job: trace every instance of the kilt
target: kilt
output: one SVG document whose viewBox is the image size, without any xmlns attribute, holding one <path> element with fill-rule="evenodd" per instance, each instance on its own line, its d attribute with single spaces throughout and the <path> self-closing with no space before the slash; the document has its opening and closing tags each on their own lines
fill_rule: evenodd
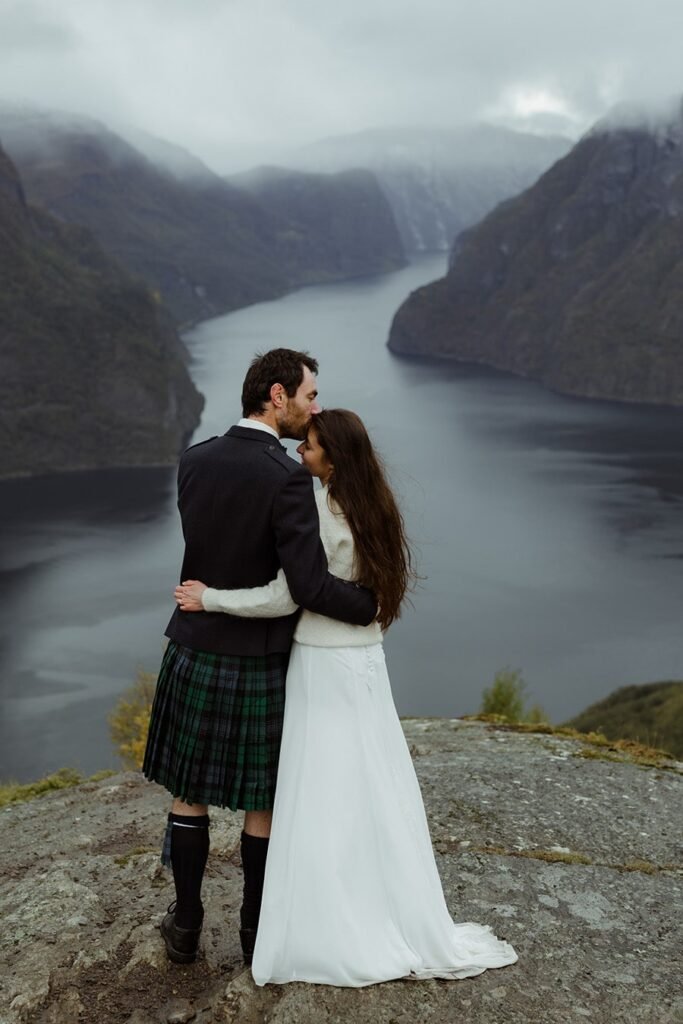
<svg viewBox="0 0 683 1024">
<path fill-rule="evenodd" d="M 249 810 L 269 810 L 273 805 L 283 721 L 288 654 L 276 653 L 254 656 L 224 655 L 192 650 L 170 640 L 162 661 L 152 708 L 143 772 L 147 778 L 164 786 L 174 796 L 186 802 Z"/>
</svg>

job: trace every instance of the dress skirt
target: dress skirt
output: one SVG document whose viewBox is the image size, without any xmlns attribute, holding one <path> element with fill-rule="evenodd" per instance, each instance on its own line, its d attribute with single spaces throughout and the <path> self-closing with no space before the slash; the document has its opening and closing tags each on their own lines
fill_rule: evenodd
<svg viewBox="0 0 683 1024">
<path fill-rule="evenodd" d="M 186 802 L 249 810 L 271 809 L 273 805 L 284 710 L 287 654 L 248 656 L 223 655 L 193 650 L 170 640 L 162 662 L 154 697 L 143 769 L 145 777 L 166 787 L 172 795 Z"/>
<path fill-rule="evenodd" d="M 517 961 L 513 946 L 498 939 L 486 925 L 453 922 L 446 906 L 433 852 L 420 789 L 392 698 L 382 645 L 336 648 L 313 647 L 294 643 L 289 665 L 282 745 L 260 920 L 252 968 L 256 985 L 297 981 L 357 987 L 403 977 L 465 978 Z"/>
</svg>

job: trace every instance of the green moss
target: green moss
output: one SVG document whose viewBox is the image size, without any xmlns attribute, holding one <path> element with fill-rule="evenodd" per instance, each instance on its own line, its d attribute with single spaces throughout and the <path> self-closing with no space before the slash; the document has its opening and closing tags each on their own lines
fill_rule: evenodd
<svg viewBox="0 0 683 1024">
<path fill-rule="evenodd" d="M 641 752 L 635 751 L 623 750 L 616 746 L 611 746 L 607 749 L 598 749 L 590 747 L 585 747 L 576 752 L 574 756 L 586 759 L 604 761 L 623 764 L 627 763 L 634 764 L 642 768 L 651 768 L 681 774 L 680 769 L 674 765 L 667 762 L 668 755 L 660 751 L 652 751 L 648 748 L 641 748 Z"/>
<path fill-rule="evenodd" d="M 577 864 L 588 865 L 593 863 L 592 859 L 586 855 L 575 851 L 561 851 L 533 849 L 516 850 L 494 845 L 472 848 L 473 852 L 492 854 L 538 860 L 551 863 Z"/>
<path fill-rule="evenodd" d="M 661 870 L 672 869 L 671 865 L 660 867 L 648 861 L 642 860 L 637 860 L 621 865 L 617 864 L 612 866 L 617 870 L 621 872 L 637 872 L 649 874 L 656 874 Z"/>
<path fill-rule="evenodd" d="M 73 769 L 64 768 L 40 780 L 23 784 L 12 782 L 0 783 L 0 808 L 16 803 L 25 802 L 42 796 L 48 793 L 73 787 L 87 781 L 97 782 L 116 773 L 108 770 L 99 772 L 88 779 Z"/>
<path fill-rule="evenodd" d="M 495 715 L 463 716 L 468 720 L 482 721 L 497 729 L 531 734 L 550 735 L 565 739 L 576 740 L 588 745 L 574 755 L 590 759 L 639 764 L 642 767 L 652 767 L 670 771 L 679 772 L 677 766 L 668 763 L 674 759 L 673 755 L 665 750 L 647 745 L 636 740 L 625 738 L 611 739 L 600 732 L 593 731 L 584 733 L 569 725 L 557 726 L 544 722 L 537 724 L 529 722 L 510 722 Z"/>
<path fill-rule="evenodd" d="M 670 864 L 658 865 L 647 860 L 638 859 L 622 864 L 616 864 L 594 859 L 583 853 L 575 851 L 532 849 L 516 850 L 497 845 L 470 847 L 464 852 L 469 852 L 529 859 L 551 863 L 560 863 L 570 865 L 605 867 L 624 873 L 635 872 L 653 875 L 665 872 L 680 872 L 680 865 Z"/>
<path fill-rule="evenodd" d="M 158 849 L 144 846 L 139 846 L 132 849 L 125 854 L 118 856 L 114 858 L 114 863 L 119 866 L 124 867 L 132 860 L 137 857 L 151 853 L 158 853 Z"/>
</svg>

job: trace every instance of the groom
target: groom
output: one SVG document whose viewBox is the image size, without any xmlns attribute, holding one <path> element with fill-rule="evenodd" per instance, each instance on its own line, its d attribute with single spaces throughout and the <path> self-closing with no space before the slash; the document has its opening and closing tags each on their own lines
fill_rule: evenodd
<svg viewBox="0 0 683 1024">
<path fill-rule="evenodd" d="M 168 788 L 174 796 L 167 832 L 177 900 L 160 926 L 170 960 L 187 964 L 196 958 L 203 917 L 201 886 L 209 848 L 209 803 L 246 811 L 241 841 L 244 886 L 240 936 L 245 962 L 251 962 L 258 924 L 282 728 L 286 667 L 298 613 L 278 619 L 240 619 L 220 613 L 191 614 L 176 609 L 165 632 L 170 641 L 159 676 L 143 772 Z M 243 418 L 224 435 L 190 447 L 181 458 L 178 479 L 178 502 L 186 545 L 180 579 L 200 579 L 216 589 L 260 586 L 270 581 L 282 566 L 294 601 L 302 607 L 347 622 L 366 626 L 376 615 L 376 604 L 369 590 L 329 575 L 321 542 L 312 479 L 306 470 L 288 456 L 279 438 L 304 439 L 311 417 L 317 412 L 316 361 L 306 353 L 280 348 L 255 357 L 249 368 L 242 389 Z"/>
</svg>

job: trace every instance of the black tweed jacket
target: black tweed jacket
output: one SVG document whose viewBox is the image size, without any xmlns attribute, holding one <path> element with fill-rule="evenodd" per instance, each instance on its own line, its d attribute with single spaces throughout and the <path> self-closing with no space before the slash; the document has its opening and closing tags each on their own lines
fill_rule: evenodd
<svg viewBox="0 0 683 1024">
<path fill-rule="evenodd" d="M 178 477 L 178 504 L 186 544 L 180 580 L 199 579 L 211 587 L 223 589 L 262 586 L 272 579 L 282 566 L 293 598 L 303 608 L 354 624 L 367 625 L 374 617 L 377 609 L 371 592 L 355 584 L 342 581 L 327 572 L 327 562 L 319 535 L 319 522 L 310 473 L 288 456 L 283 446 L 271 435 L 262 430 L 233 426 L 226 434 L 190 447 L 181 458 Z M 289 651 L 298 614 L 274 619 L 241 619 L 227 614 L 182 612 L 176 609 L 167 627 L 166 636 L 190 648 L 219 654 L 250 655 Z"/>
</svg>

